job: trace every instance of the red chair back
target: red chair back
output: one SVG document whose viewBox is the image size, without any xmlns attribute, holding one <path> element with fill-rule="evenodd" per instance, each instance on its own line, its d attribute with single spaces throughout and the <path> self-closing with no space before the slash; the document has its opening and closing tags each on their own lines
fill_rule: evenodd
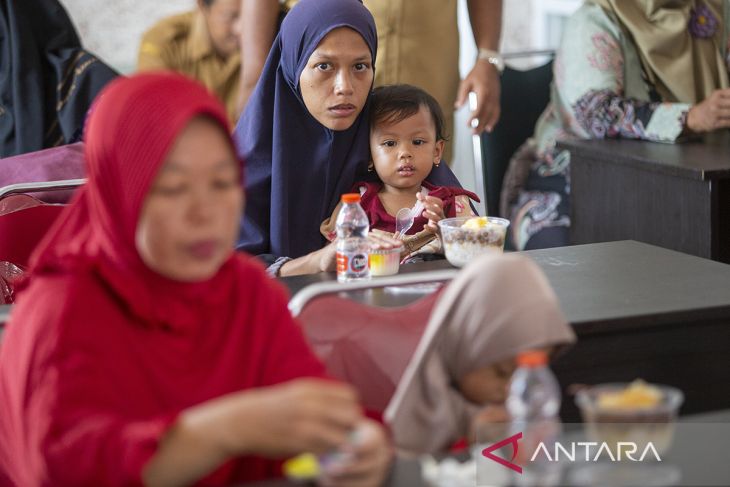
<svg viewBox="0 0 730 487">
<path fill-rule="evenodd" d="M 417 346 L 428 321 L 431 310 L 439 293 L 432 293 L 407 306 L 391 308 L 369 306 L 352 300 L 340 294 L 322 296 L 313 300 L 304 307 L 298 317 L 308 341 L 317 355 L 324 363 L 330 375 L 353 385 L 359 392 L 361 402 L 366 409 L 383 413 L 394 393 L 397 385 Z"/>
<path fill-rule="evenodd" d="M 26 195 L 12 195 L 2 200 L 2 206 L 12 208 L 14 201 L 22 201 L 25 205 L 21 208 L 4 212 L 0 208 L 0 261 L 10 262 L 22 268 L 27 268 L 31 254 L 63 209 L 65 205 L 55 205 L 45 204 Z M 28 204 L 28 199 L 35 200 L 32 204 Z"/>
<path fill-rule="evenodd" d="M 13 288 L 13 281 L 19 277 L 20 271 L 28 267 L 32 253 L 63 209 L 65 205 L 54 205 L 46 204 L 28 195 L 19 194 L 9 196 L 0 201 L 0 304 L 7 304 L 12 303 L 14 297 Z"/>
</svg>

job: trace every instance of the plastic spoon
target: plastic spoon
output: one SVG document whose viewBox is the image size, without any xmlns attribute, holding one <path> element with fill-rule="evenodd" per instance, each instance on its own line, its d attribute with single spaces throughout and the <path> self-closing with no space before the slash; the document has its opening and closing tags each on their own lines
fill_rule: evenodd
<svg viewBox="0 0 730 487">
<path fill-rule="evenodd" d="M 412 227 L 414 220 L 413 214 L 411 208 L 401 208 L 396 214 L 396 232 L 394 236 L 397 239 L 401 239 L 406 232 Z"/>
<path fill-rule="evenodd" d="M 417 201 L 413 208 L 401 208 L 396 214 L 396 228 L 395 239 L 401 239 L 412 226 L 415 220 L 420 214 L 425 209 L 421 200 L 417 200 Z M 421 192 L 425 197 L 427 194 L 427 190 L 423 189 Z"/>
</svg>

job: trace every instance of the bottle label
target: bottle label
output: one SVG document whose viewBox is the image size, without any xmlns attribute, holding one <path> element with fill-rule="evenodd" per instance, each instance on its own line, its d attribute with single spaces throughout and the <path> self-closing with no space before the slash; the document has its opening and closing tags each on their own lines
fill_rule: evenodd
<svg viewBox="0 0 730 487">
<path fill-rule="evenodd" d="M 336 257 L 337 274 L 340 276 L 355 277 L 363 277 L 367 274 L 368 268 L 368 255 L 361 253 L 348 254 L 346 253 L 337 252 Z"/>
</svg>

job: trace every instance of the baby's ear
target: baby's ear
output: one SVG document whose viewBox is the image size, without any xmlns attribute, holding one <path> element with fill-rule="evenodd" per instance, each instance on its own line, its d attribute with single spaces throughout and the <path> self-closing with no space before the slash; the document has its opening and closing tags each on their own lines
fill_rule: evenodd
<svg viewBox="0 0 730 487">
<path fill-rule="evenodd" d="M 440 164 L 442 156 L 444 151 L 445 141 L 442 139 L 436 142 L 434 149 L 434 164 L 438 166 Z"/>
<path fill-rule="evenodd" d="M 367 167 L 367 171 L 369 172 L 373 172 L 374 170 L 374 162 L 371 160 L 370 160 Z"/>
</svg>

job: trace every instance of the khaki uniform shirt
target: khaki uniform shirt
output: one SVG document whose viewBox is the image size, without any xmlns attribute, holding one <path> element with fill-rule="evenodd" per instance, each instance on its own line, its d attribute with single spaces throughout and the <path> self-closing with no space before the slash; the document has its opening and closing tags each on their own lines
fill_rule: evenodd
<svg viewBox="0 0 730 487">
<path fill-rule="evenodd" d="M 190 12 L 163 19 L 144 34 L 139 51 L 138 70 L 170 69 L 184 74 L 198 80 L 221 99 L 226 108 L 230 120 L 234 125 L 239 117 L 237 106 L 239 90 L 240 65 L 240 54 L 235 54 L 224 60 L 216 54 L 209 37 L 203 16 L 198 12 Z"/>
<path fill-rule="evenodd" d="M 424 89 L 438 101 L 444 113 L 447 137 L 453 138 L 453 123 L 454 105 L 460 79 L 458 62 L 459 54 L 459 39 L 457 19 L 457 0 L 363 0 L 364 5 L 370 10 L 375 20 L 378 33 L 378 50 L 376 62 L 375 85 L 396 84 L 410 84 Z M 296 4 L 296 0 L 285 0 L 286 7 L 290 9 Z M 450 161 L 449 143 L 443 160 Z"/>
<path fill-rule="evenodd" d="M 460 79 L 458 63 L 459 53 L 459 39 L 457 19 L 457 0 L 364 0 L 364 4 L 374 16 L 378 33 L 378 55 L 376 61 L 375 85 L 379 86 L 387 84 L 410 84 L 422 88 L 436 99 L 444 112 L 446 136 L 453 138 L 453 125 L 454 105 Z M 444 161 L 450 161 L 450 144 L 446 144 Z"/>
</svg>

